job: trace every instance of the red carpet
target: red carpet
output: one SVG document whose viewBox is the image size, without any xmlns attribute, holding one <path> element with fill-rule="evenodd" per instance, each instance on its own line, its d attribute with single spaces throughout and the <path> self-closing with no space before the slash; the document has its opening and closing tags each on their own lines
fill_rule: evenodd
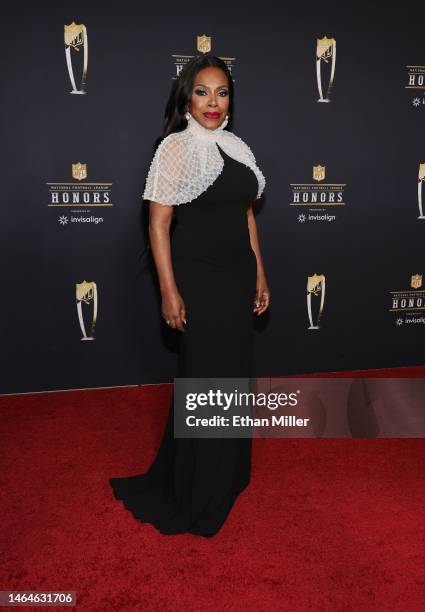
<svg viewBox="0 0 425 612">
<path fill-rule="evenodd" d="M 142 525 L 114 499 L 107 478 L 141 472 L 148 468 L 158 446 L 171 397 L 171 385 L 5 396 L 0 398 L 3 431 L 1 469 L 2 501 L 0 590 L 76 590 L 78 610 L 89 611 L 269 610 L 326 612 L 425 611 L 425 514 L 424 439 L 335 439 L 253 440 L 253 482 L 237 501 L 222 530 L 211 541 L 191 535 L 163 536 L 149 525 Z M 396 376 L 425 376 L 425 367 L 391 371 Z"/>
</svg>

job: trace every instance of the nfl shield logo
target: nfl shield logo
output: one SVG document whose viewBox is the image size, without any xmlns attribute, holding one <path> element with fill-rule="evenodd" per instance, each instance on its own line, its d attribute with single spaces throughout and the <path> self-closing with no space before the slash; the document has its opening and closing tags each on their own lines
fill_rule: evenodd
<svg viewBox="0 0 425 612">
<path fill-rule="evenodd" d="M 320 181 L 324 180 L 325 176 L 325 166 L 317 165 L 318 166 L 313 166 L 313 179 L 319 181 Z"/>
<path fill-rule="evenodd" d="M 205 34 L 201 36 L 197 35 L 197 50 L 203 53 L 207 53 L 207 52 L 211 51 L 211 37 L 207 36 Z"/>
<path fill-rule="evenodd" d="M 417 289 L 421 287 L 422 285 L 422 275 L 416 274 L 417 275 L 412 275 L 411 280 L 411 287 Z"/>
<path fill-rule="evenodd" d="M 74 179 L 81 180 L 87 178 L 87 164 L 83 164 L 79 162 L 74 164 L 72 164 L 72 175 Z"/>
</svg>

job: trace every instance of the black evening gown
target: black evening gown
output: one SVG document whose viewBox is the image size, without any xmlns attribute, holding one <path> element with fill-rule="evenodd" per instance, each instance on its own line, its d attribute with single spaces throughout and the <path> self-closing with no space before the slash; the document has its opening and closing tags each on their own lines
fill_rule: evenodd
<svg viewBox="0 0 425 612">
<path fill-rule="evenodd" d="M 253 308 L 256 286 L 256 258 L 251 246 L 247 221 L 247 207 L 255 200 L 258 185 L 256 176 L 250 168 L 232 158 L 219 148 L 224 161 L 223 171 L 211 186 L 195 200 L 175 207 L 176 224 L 171 241 L 173 267 L 177 285 L 186 307 L 186 332 L 174 331 L 179 334 L 180 350 L 176 377 L 252 377 Z M 128 477 L 109 479 L 115 496 L 138 520 L 152 524 L 163 534 L 191 533 L 208 537 L 216 534 L 225 521 L 237 497 L 250 482 L 251 464 L 251 438 L 174 438 L 173 400 L 158 455 L 146 473 Z"/>
</svg>

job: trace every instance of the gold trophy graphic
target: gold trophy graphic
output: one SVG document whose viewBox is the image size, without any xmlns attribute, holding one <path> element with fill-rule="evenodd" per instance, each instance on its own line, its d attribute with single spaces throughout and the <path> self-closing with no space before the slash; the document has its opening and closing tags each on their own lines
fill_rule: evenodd
<svg viewBox="0 0 425 612">
<path fill-rule="evenodd" d="M 323 309 L 325 294 L 325 276 L 314 274 L 307 277 L 307 308 L 310 325 L 308 329 L 320 329 L 319 324 Z M 316 324 L 314 324 L 313 319 L 312 295 L 320 298 L 320 302 L 319 307 L 316 311 L 315 316 L 316 320 Z"/>
<path fill-rule="evenodd" d="M 89 282 L 84 280 L 82 283 L 76 283 L 76 289 L 77 311 L 81 330 L 83 335 L 81 340 L 94 340 L 94 331 L 97 318 L 98 300 L 97 287 L 95 282 Z M 84 320 L 82 303 L 89 305 L 93 302 L 93 308 L 92 319 L 90 327 L 90 336 L 87 335 L 86 328 Z"/>
<path fill-rule="evenodd" d="M 333 38 L 328 38 L 325 36 L 321 39 L 317 39 L 316 60 L 316 68 L 319 96 L 318 102 L 331 102 L 329 97 L 333 84 L 335 71 L 336 53 L 336 40 Z M 322 78 L 321 70 L 322 63 L 327 63 L 331 60 L 331 69 L 330 78 L 326 93 L 326 99 L 323 95 Z"/>
<path fill-rule="evenodd" d="M 87 30 L 84 24 L 77 24 L 74 22 L 64 26 L 65 52 L 68 71 L 72 87 L 71 94 L 86 94 L 85 87 L 87 73 L 88 57 L 88 45 Z M 72 63 L 72 51 L 75 55 L 81 53 L 81 46 L 83 49 L 83 63 L 80 89 L 77 90 Z"/>
<path fill-rule="evenodd" d="M 418 219 L 425 219 L 424 212 L 423 214 L 422 193 L 422 187 L 425 177 L 425 163 L 420 163 L 419 165 L 418 182 L 418 198 L 419 214 Z"/>
</svg>

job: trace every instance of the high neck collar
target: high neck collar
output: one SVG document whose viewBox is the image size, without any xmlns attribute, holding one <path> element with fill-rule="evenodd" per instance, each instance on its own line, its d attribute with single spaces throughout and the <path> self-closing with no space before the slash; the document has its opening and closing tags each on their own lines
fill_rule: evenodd
<svg viewBox="0 0 425 612">
<path fill-rule="evenodd" d="M 194 118 L 191 113 L 187 112 L 188 121 L 187 130 L 195 136 L 204 140 L 215 141 L 219 138 L 228 122 L 227 117 L 218 127 L 214 129 L 210 129 L 205 127 Z"/>
</svg>

